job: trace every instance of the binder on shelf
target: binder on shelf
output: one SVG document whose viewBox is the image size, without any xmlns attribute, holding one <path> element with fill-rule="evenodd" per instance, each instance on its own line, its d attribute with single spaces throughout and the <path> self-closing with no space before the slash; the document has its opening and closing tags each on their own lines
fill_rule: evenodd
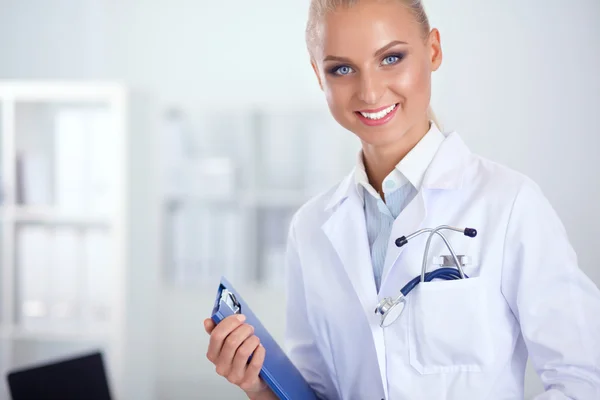
<svg viewBox="0 0 600 400">
<path fill-rule="evenodd" d="M 281 400 L 317 400 L 318 398 L 296 367 L 254 314 L 239 294 L 223 276 L 218 289 L 212 315 L 213 321 L 217 324 L 226 317 L 235 314 L 243 314 L 246 318 L 246 322 L 254 327 L 254 333 L 260 340 L 266 351 L 264 363 L 259 375 L 263 380 Z"/>
</svg>

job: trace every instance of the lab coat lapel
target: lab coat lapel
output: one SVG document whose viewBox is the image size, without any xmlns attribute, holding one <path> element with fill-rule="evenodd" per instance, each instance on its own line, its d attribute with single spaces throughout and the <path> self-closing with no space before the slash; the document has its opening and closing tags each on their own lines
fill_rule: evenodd
<svg viewBox="0 0 600 400">
<path fill-rule="evenodd" d="M 396 219 L 393 224 L 387 248 L 382 277 L 381 288 L 383 286 L 389 272 L 407 246 L 399 248 L 395 243 L 396 239 L 402 236 L 406 236 L 419 229 L 426 217 L 426 211 L 423 191 L 419 191 L 415 197 Z"/>
<path fill-rule="evenodd" d="M 363 202 L 353 181 L 354 171 L 339 187 L 332 197 L 326 209 L 332 213 L 322 228 L 332 245 L 339 258 L 363 309 L 365 316 L 365 323 L 369 324 L 372 331 L 375 348 L 377 356 L 382 388 L 387 399 L 387 385 L 384 338 L 382 330 L 372 330 L 378 321 L 374 309 L 378 301 L 367 234 Z M 375 385 L 380 383 L 370 382 Z"/>
<path fill-rule="evenodd" d="M 322 228 L 334 248 L 357 295 L 368 319 L 372 318 L 374 306 L 377 302 L 377 294 L 373 274 L 363 206 L 362 202 L 351 179 L 347 179 L 341 186 L 334 198 L 333 204 L 338 203 L 331 215 Z"/>
<path fill-rule="evenodd" d="M 471 153 L 457 133 L 453 132 L 447 136 L 434 157 L 424 177 L 422 188 L 411 202 L 400 214 L 394 223 L 388 244 L 382 279 L 381 288 L 385 284 L 385 280 L 403 252 L 406 246 L 399 248 L 395 245 L 395 241 L 398 237 L 405 236 L 425 227 L 421 226 L 427 217 L 426 200 L 432 190 L 454 190 L 462 187 L 463 177 L 465 170 L 464 166 Z M 444 220 L 432 222 L 438 225 L 446 224 Z"/>
</svg>

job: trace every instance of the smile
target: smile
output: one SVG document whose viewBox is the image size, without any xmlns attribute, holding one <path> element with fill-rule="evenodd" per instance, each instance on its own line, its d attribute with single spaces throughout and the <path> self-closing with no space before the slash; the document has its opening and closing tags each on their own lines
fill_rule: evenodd
<svg viewBox="0 0 600 400">
<path fill-rule="evenodd" d="M 381 125 L 387 123 L 395 114 L 398 108 L 398 103 L 377 110 L 373 110 L 357 111 L 356 113 L 360 120 L 364 123 L 369 126 Z"/>
</svg>

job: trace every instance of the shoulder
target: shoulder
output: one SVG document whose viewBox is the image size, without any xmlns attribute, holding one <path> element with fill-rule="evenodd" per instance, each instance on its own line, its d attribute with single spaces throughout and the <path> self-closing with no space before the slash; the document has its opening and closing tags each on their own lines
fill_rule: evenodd
<svg viewBox="0 0 600 400">
<path fill-rule="evenodd" d="M 467 158 L 464 168 L 464 181 L 466 185 L 486 192 L 504 198 L 508 197 L 514 200 L 518 197 L 525 195 L 535 197 L 543 196 L 542 190 L 536 181 L 524 173 L 498 162 L 474 153 Z"/>
<path fill-rule="evenodd" d="M 517 219 L 522 219 L 525 213 L 529 214 L 527 219 L 538 217 L 556 218 L 556 213 L 538 182 L 524 173 L 497 162 L 473 153 L 468 161 L 465 173 L 465 183 L 484 196 L 489 201 L 502 202 L 512 217 L 513 222 Z"/>
<path fill-rule="evenodd" d="M 309 234 L 313 234 L 320 230 L 323 225 L 329 218 L 335 208 L 331 206 L 344 197 L 353 187 L 354 168 L 349 174 L 339 181 L 325 190 L 315 195 L 303 204 L 294 214 L 292 219 L 290 228 L 292 232 L 296 234 L 300 233 L 304 235 Z"/>
<path fill-rule="evenodd" d="M 510 211 L 517 203 L 540 204 L 547 202 L 538 184 L 526 174 L 508 166 L 471 151 L 458 133 L 454 132 L 447 136 L 435 157 L 428 173 L 428 188 L 443 188 L 460 189 L 449 191 L 457 207 L 462 207 L 462 203 L 476 207 L 481 210 Z"/>
<path fill-rule="evenodd" d="M 343 181 L 341 181 L 312 197 L 299 208 L 295 213 L 292 219 L 292 225 L 296 230 L 300 229 L 304 230 L 310 227 L 320 227 L 325 222 L 327 214 L 327 207 Z"/>
</svg>

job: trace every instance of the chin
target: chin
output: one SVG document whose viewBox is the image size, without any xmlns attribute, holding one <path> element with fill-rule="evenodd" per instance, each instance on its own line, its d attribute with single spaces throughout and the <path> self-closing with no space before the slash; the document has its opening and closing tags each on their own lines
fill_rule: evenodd
<svg viewBox="0 0 600 400">
<path fill-rule="evenodd" d="M 356 133 L 356 134 L 362 142 L 374 147 L 386 147 L 401 140 L 402 136 L 399 131 L 378 131 L 380 132 L 369 131 L 365 132 L 364 131 Z"/>
<path fill-rule="evenodd" d="M 362 142 L 375 147 L 384 147 L 399 141 L 404 135 L 406 127 L 397 120 L 391 121 L 387 124 L 381 126 L 373 127 L 366 126 L 359 120 L 355 120 L 352 124 L 352 129 L 350 129 Z"/>
</svg>

